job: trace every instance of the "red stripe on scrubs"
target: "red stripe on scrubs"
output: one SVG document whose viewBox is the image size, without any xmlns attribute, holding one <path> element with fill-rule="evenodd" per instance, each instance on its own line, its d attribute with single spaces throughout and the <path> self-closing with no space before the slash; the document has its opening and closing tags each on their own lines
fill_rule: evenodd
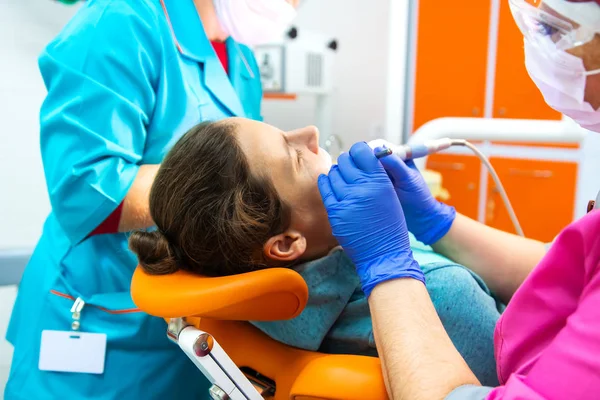
<svg viewBox="0 0 600 400">
<path fill-rule="evenodd" d="M 225 42 L 213 42 L 215 41 L 211 42 L 211 43 L 224 69 L 227 74 L 229 73 L 228 68 L 228 59 L 227 50 Z"/>
<path fill-rule="evenodd" d="M 118 232 L 119 223 L 122 215 L 123 203 L 121 203 L 93 232 L 89 236 L 101 234 L 114 233 Z"/>
<path fill-rule="evenodd" d="M 126 309 L 110 310 L 103 307 L 92 305 L 94 307 L 111 314 L 121 314 L 136 313 L 141 312 L 141 309 L 137 308 Z M 50 292 L 51 293 L 58 296 L 74 301 L 75 299 L 74 297 L 69 295 L 52 289 Z"/>
</svg>

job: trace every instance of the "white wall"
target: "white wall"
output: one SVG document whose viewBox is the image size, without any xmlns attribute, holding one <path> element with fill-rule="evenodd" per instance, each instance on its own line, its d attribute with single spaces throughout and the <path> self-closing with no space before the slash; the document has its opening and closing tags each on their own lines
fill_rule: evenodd
<svg viewBox="0 0 600 400">
<path fill-rule="evenodd" d="M 0 52 L 2 60 L 0 66 L 0 248 L 29 247 L 34 245 L 39 235 L 42 223 L 50 208 L 41 166 L 39 151 L 39 134 L 38 111 L 45 94 L 45 90 L 37 68 L 37 56 L 50 38 L 55 35 L 73 13 L 76 8 L 63 6 L 50 0 L 1 0 L 0 5 Z"/>
<path fill-rule="evenodd" d="M 60 29 L 75 11 L 75 7 L 67 7 L 50 0 L 0 0 L 0 249 L 25 248 L 33 247 L 39 236 L 42 224 L 50 208 L 42 170 L 39 148 L 39 134 L 38 111 L 45 94 L 45 90 L 37 69 L 37 57 L 43 47 Z M 0 373 L 0 398 L 2 398 L 13 349 L 4 339 L 5 332 L 16 293 L 16 287 L 0 287 Z"/>
<path fill-rule="evenodd" d="M 303 0 L 295 23 L 301 36 L 303 30 L 318 32 L 338 40 L 339 47 L 335 57 L 334 80 L 332 131 L 343 139 L 346 150 L 355 142 L 367 139 L 375 135 L 382 136 L 386 123 L 386 89 L 388 53 L 388 25 L 390 5 L 390 0 L 380 0 L 368 2 L 360 0 Z M 283 129 L 292 129 L 314 123 L 314 99 L 308 96 L 304 96 L 295 101 L 265 101 L 263 108 L 264 120 Z"/>
</svg>

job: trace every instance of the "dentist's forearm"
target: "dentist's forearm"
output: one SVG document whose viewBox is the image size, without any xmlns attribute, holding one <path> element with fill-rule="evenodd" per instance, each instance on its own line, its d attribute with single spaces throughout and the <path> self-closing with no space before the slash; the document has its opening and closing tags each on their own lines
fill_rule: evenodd
<svg viewBox="0 0 600 400">
<path fill-rule="evenodd" d="M 471 269 L 481 277 L 495 294 L 499 296 L 501 300 L 507 303 L 526 278 L 544 256 L 546 252 L 545 245 L 539 241 L 528 239 L 492 228 L 462 215 L 458 214 L 450 230 L 444 237 L 432 246 L 435 251 Z"/>
<path fill-rule="evenodd" d="M 408 278 L 389 281 L 376 286 L 368 299 L 372 315 L 374 334 L 390 398 L 394 400 L 442 400 L 456 388 L 466 384 L 479 385 L 479 382 L 451 342 L 435 310 L 425 286 L 419 281 Z"/>
<path fill-rule="evenodd" d="M 149 193 L 160 165 L 155 165 L 142 165 L 139 169 L 136 177 L 123 202 L 123 208 L 121 218 L 119 224 L 119 232 L 128 232 L 136 229 L 140 229 L 150 227 L 155 225 L 150 215 L 149 204 Z"/>
</svg>

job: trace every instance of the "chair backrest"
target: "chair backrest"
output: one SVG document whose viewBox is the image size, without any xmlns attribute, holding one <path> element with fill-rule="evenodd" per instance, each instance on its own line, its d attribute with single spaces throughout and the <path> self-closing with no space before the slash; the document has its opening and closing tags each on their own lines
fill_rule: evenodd
<svg viewBox="0 0 600 400">
<path fill-rule="evenodd" d="M 302 277 L 292 269 L 276 268 L 260 270 L 238 275 L 222 277 L 204 277 L 181 271 L 174 274 L 157 276 L 147 274 L 139 265 L 132 279 L 131 292 L 134 303 L 148 314 L 165 318 L 190 317 L 195 316 L 222 320 L 267 321 L 291 319 L 299 315 L 306 305 L 308 298 L 308 289 Z"/>
<path fill-rule="evenodd" d="M 138 267 L 134 274 L 131 287 L 132 298 L 138 307 L 149 314 L 167 319 L 171 318 L 186 317 L 188 323 L 213 335 L 237 366 L 247 368 L 273 380 L 276 384 L 275 400 L 312 400 L 333 399 L 356 400 L 385 400 L 387 396 L 378 358 L 362 356 L 329 355 L 298 349 L 276 341 L 245 321 L 263 321 L 289 319 L 296 317 L 302 312 L 308 299 L 308 289 L 302 277 L 293 270 L 278 268 L 262 270 L 234 276 L 214 278 L 202 277 L 183 272 L 161 276 L 150 276 Z"/>
</svg>

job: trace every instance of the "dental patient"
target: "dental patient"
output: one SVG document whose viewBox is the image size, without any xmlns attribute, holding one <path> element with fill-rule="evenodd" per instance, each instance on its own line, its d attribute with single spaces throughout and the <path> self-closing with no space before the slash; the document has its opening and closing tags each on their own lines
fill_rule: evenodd
<svg viewBox="0 0 600 400">
<path fill-rule="evenodd" d="M 130 238 L 130 247 L 137 255 L 141 265 L 148 274 L 168 274 L 183 270 L 206 276 L 225 276 L 274 267 L 291 267 L 303 276 L 309 288 L 309 303 L 301 315 L 289 321 L 253 322 L 256 327 L 275 339 L 296 347 L 330 353 L 377 355 L 367 300 L 361 290 L 354 267 L 333 236 L 317 185 L 318 176 L 329 171 L 332 158 L 318 146 L 318 131 L 313 126 L 285 133 L 267 124 L 240 118 L 231 118 L 222 121 L 203 123 L 192 128 L 173 147 L 161 165 L 150 193 L 150 210 L 157 230 L 134 232 Z M 413 254 L 425 273 L 427 288 L 445 328 L 456 347 L 484 385 L 497 385 L 493 347 L 493 333 L 501 308 L 482 281 L 467 269 L 444 258 L 418 242 L 413 241 Z"/>
</svg>

